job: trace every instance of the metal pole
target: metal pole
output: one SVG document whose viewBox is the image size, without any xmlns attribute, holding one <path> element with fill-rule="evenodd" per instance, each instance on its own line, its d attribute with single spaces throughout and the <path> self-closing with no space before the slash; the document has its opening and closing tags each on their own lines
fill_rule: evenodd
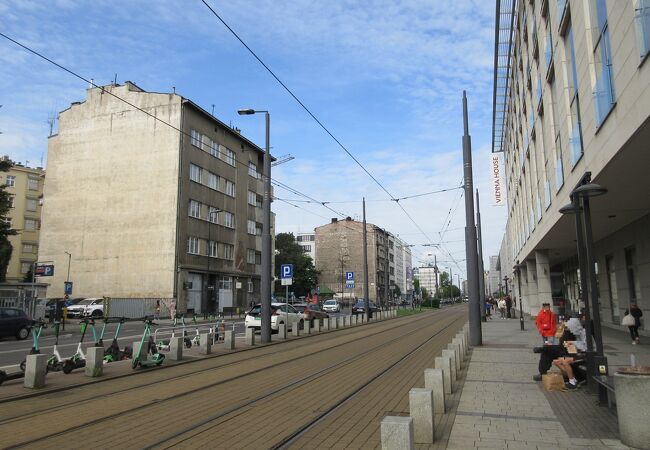
<svg viewBox="0 0 650 450">
<path fill-rule="evenodd" d="M 591 322 L 591 316 L 588 298 L 588 283 L 586 275 L 587 272 L 586 263 L 584 252 L 584 239 L 582 221 L 582 215 L 579 209 L 580 207 L 578 199 L 576 195 L 572 200 L 572 202 L 577 211 L 575 214 L 575 220 L 576 234 L 578 263 L 580 274 L 580 283 L 581 295 L 584 306 L 585 326 L 587 337 L 587 350 L 590 355 L 593 351 L 592 331 Z M 590 383 L 589 378 L 587 383 Z"/>
<path fill-rule="evenodd" d="M 365 196 L 363 199 L 363 260 L 364 282 L 364 291 L 365 313 L 367 317 L 369 310 L 369 291 L 368 268 L 367 239 L 366 213 L 365 202 Z"/>
<path fill-rule="evenodd" d="M 519 301 L 520 321 L 520 325 L 521 331 L 525 331 L 524 325 L 523 308 L 522 306 L 523 302 L 523 298 L 521 292 L 521 270 L 517 267 L 516 271 L 518 286 Z"/>
<path fill-rule="evenodd" d="M 466 217 L 465 237 L 466 257 L 469 303 L 470 344 L 473 346 L 482 346 L 481 319 L 479 305 L 478 256 L 477 251 L 477 234 L 474 219 L 472 160 L 471 149 L 471 138 L 469 134 L 467 104 L 466 92 L 463 90 L 463 120 L 464 124 L 463 147 L 464 186 Z"/>
<path fill-rule="evenodd" d="M 289 324 L 289 311 L 288 307 L 289 303 L 289 285 L 286 285 L 285 288 L 286 309 L 286 316 L 285 329 L 285 333 L 284 337 L 286 340 L 287 336 L 287 332 Z"/>
<path fill-rule="evenodd" d="M 481 219 L 479 197 L 479 192 L 477 188 L 476 193 L 476 220 L 478 247 L 478 256 L 479 288 L 479 307 L 481 319 L 482 322 L 486 322 L 485 299 L 485 290 L 484 267 L 482 247 Z"/>
<path fill-rule="evenodd" d="M 434 255 L 434 268 L 435 284 L 436 290 L 435 294 L 439 299 L 439 291 L 438 276 L 437 257 L 438 256 Z"/>
<path fill-rule="evenodd" d="M 587 265 L 586 275 L 588 275 L 590 284 L 590 294 L 591 310 L 593 317 L 593 330 L 596 347 L 595 351 L 598 356 L 603 356 L 603 348 L 599 302 L 597 281 L 595 271 L 595 262 L 593 256 L 593 242 L 589 198 L 586 196 L 582 196 L 582 204 L 583 208 L 582 212 L 584 216 L 585 257 Z"/>
<path fill-rule="evenodd" d="M 270 144 L 270 114 L 265 111 L 266 133 L 266 145 L 263 164 L 264 184 L 263 209 L 262 254 L 261 293 L 261 343 L 267 343 L 271 342 L 271 298 L 272 292 L 271 288 L 272 276 L 271 252 L 272 252 L 270 228 L 271 216 L 271 167 Z"/>
<path fill-rule="evenodd" d="M 449 267 L 449 295 L 450 301 L 453 301 L 453 272 L 451 267 Z"/>
<path fill-rule="evenodd" d="M 70 273 L 70 269 L 71 255 L 69 252 L 65 252 L 68 256 L 68 262 L 67 275 L 66 282 L 69 282 Z"/>
</svg>

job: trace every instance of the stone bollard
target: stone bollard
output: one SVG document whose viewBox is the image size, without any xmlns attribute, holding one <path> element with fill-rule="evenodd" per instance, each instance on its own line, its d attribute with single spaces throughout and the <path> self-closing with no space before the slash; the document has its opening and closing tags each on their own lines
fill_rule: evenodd
<svg viewBox="0 0 650 450">
<path fill-rule="evenodd" d="M 437 413 L 444 414 L 446 409 L 445 404 L 445 391 L 443 369 L 433 369 L 429 368 L 424 370 L 424 380 L 426 389 L 430 389 L 433 393 L 433 400 L 434 412 Z"/>
<path fill-rule="evenodd" d="M 464 333 L 460 332 L 459 332 L 456 338 L 457 338 L 461 341 L 463 348 L 465 360 L 466 359 L 469 357 L 469 349 L 465 337 Z"/>
<path fill-rule="evenodd" d="M 344 325 L 345 327 L 349 327 L 351 324 L 351 316 L 345 316 L 344 319 Z"/>
<path fill-rule="evenodd" d="M 281 339 L 287 339 L 286 328 L 286 327 L 284 323 L 282 323 L 278 325 L 278 338 Z"/>
<path fill-rule="evenodd" d="M 459 373 L 461 369 L 464 365 L 461 361 L 460 347 L 458 344 L 454 344 L 450 343 L 447 347 L 449 350 L 453 350 L 455 353 L 455 361 L 457 376 L 461 375 Z"/>
<path fill-rule="evenodd" d="M 299 322 L 298 323 L 297 321 L 292 323 L 292 334 L 294 337 L 298 337 L 300 335 Z"/>
<path fill-rule="evenodd" d="M 26 355 L 26 363 L 24 379 L 24 387 L 34 389 L 39 389 L 45 387 L 45 379 L 47 371 L 47 361 L 49 356 L 45 354 Z"/>
<path fill-rule="evenodd" d="M 337 317 L 337 328 L 344 328 L 345 324 L 345 316 L 341 316 Z"/>
<path fill-rule="evenodd" d="M 181 336 L 177 337 L 171 337 L 169 343 L 170 347 L 169 356 L 168 354 L 169 359 L 174 360 L 180 361 L 183 357 L 183 352 L 184 338 Z M 146 355 L 143 355 L 143 358 L 146 358 Z"/>
<path fill-rule="evenodd" d="M 395 416 L 385 416 L 381 422 L 381 442 L 382 450 L 414 450 L 414 432 L 413 419 L 409 417 Z"/>
<path fill-rule="evenodd" d="M 614 383 L 616 399 L 616 406 L 618 419 L 620 438 L 623 444 L 634 448 L 645 449 L 650 449 L 650 410 L 648 405 L 650 404 L 650 374 L 646 373 L 633 374 L 614 373 Z"/>
<path fill-rule="evenodd" d="M 246 345 L 250 346 L 254 346 L 255 344 L 255 329 L 247 326 L 245 336 L 245 341 Z"/>
<path fill-rule="evenodd" d="M 311 321 L 307 320 L 304 322 L 303 333 L 307 335 L 311 334 Z"/>
<path fill-rule="evenodd" d="M 337 317 L 330 317 L 330 329 L 335 330 L 333 329 L 337 329 L 338 319 Z"/>
<path fill-rule="evenodd" d="M 464 362 L 467 358 L 467 354 L 465 350 L 464 342 L 463 341 L 460 337 L 455 337 L 457 338 L 452 339 L 452 344 L 456 344 L 459 346 L 460 352 L 461 357 L 460 357 L 463 367 L 465 364 Z"/>
<path fill-rule="evenodd" d="M 453 350 L 446 349 L 448 350 L 442 350 L 442 356 L 450 359 L 451 379 L 452 393 L 454 390 L 454 382 L 458 379 L 458 375 L 456 369 L 456 352 Z"/>
<path fill-rule="evenodd" d="M 443 374 L 444 382 L 444 393 L 449 396 L 452 392 L 452 382 L 451 359 L 445 356 L 435 357 L 435 368 L 442 370 Z"/>
<path fill-rule="evenodd" d="M 208 333 L 199 335 L 199 353 L 204 355 L 208 355 L 212 353 L 212 344 L 213 340 L 211 331 Z"/>
<path fill-rule="evenodd" d="M 86 350 L 86 364 L 84 370 L 85 376 L 92 377 L 98 377 L 102 376 L 103 372 L 104 347 L 88 347 Z"/>
<path fill-rule="evenodd" d="M 313 329 L 315 333 L 320 333 L 320 326 L 321 324 L 320 319 L 317 319 L 314 323 L 314 327 Z"/>
<path fill-rule="evenodd" d="M 330 319 L 332 318 L 328 317 L 323 319 L 323 331 L 329 331 Z"/>
<path fill-rule="evenodd" d="M 361 316 L 361 324 L 363 324 L 367 323 L 368 319 L 367 315 L 364 312 Z"/>
<path fill-rule="evenodd" d="M 224 346 L 226 350 L 234 350 L 235 348 L 235 335 L 233 331 L 229 330 L 224 332 Z"/>
<path fill-rule="evenodd" d="M 416 444 L 425 443 L 433 443 L 435 434 L 434 427 L 433 393 L 430 389 L 416 388 L 412 388 L 409 392 L 409 416 L 413 419 L 414 429 L 414 441 Z"/>
</svg>

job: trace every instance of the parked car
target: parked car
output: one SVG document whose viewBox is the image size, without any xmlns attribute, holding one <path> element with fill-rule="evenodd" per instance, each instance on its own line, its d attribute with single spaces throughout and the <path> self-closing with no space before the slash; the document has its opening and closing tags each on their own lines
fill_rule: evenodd
<svg viewBox="0 0 650 450">
<path fill-rule="evenodd" d="M 46 302 L 44 317 L 48 319 L 50 318 L 54 318 L 56 309 L 56 305 L 57 301 L 64 301 L 63 307 L 67 308 L 80 302 L 84 298 L 77 298 L 65 300 L 65 302 L 63 298 L 54 298 L 56 299 L 51 299 Z"/>
<path fill-rule="evenodd" d="M 86 298 L 67 308 L 67 318 L 77 318 L 92 317 L 97 318 L 103 316 L 103 298 Z"/>
<path fill-rule="evenodd" d="M 298 323 L 299 328 L 302 329 L 304 325 L 304 319 L 303 314 L 298 312 L 292 305 L 288 305 L 285 303 L 271 303 L 271 330 L 277 332 L 279 329 L 279 324 L 285 324 L 287 320 L 287 311 L 289 322 L 287 326 L 287 331 L 291 330 L 293 323 Z M 261 304 L 256 304 L 247 312 L 245 320 L 245 327 L 248 328 L 261 329 Z"/>
<path fill-rule="evenodd" d="M 14 336 L 20 340 L 24 340 L 29 336 L 33 323 L 32 319 L 22 310 L 18 308 L 0 307 L 0 337 Z"/>
<path fill-rule="evenodd" d="M 340 312 L 341 310 L 341 306 L 338 300 L 330 299 L 331 300 L 326 300 L 323 304 L 323 308 L 322 306 L 323 311 L 330 312 Z"/>
<path fill-rule="evenodd" d="M 363 300 L 359 300 L 354 304 L 352 308 L 352 314 L 354 315 L 361 314 L 365 313 L 365 307 L 366 309 L 365 301 Z M 380 309 L 376 304 L 371 301 L 368 305 L 371 314 L 380 311 Z"/>
<path fill-rule="evenodd" d="M 302 303 L 292 305 L 297 312 L 302 313 L 305 321 L 309 321 L 310 325 L 313 327 L 314 321 L 319 320 L 322 324 L 322 319 L 326 319 L 330 316 L 321 309 L 319 305 L 313 304 L 308 304 Z"/>
</svg>

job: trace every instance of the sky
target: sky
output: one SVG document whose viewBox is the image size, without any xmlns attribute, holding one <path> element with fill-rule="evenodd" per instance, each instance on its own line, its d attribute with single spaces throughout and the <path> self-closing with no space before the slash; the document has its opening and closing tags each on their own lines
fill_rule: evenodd
<svg viewBox="0 0 650 450">
<path fill-rule="evenodd" d="M 488 160 L 491 147 L 494 28 L 495 3 L 483 0 L 336 0 L 240 0 L 228 2 L 205 0 L 314 115 L 384 188 L 379 186 L 260 64 L 201 0 L 93 0 L 0 0 L 0 31 L 99 85 L 132 81 L 147 91 L 171 92 L 173 88 L 225 122 L 241 129 L 243 135 L 264 147 L 264 117 L 236 115 L 239 108 L 252 108 L 271 111 L 271 151 L 277 158 L 288 154 L 296 158 L 273 168 L 273 178 L 347 216 L 360 220 L 365 196 L 368 221 L 397 235 L 412 246 L 414 266 L 430 263 L 436 255 L 439 267 L 448 267 L 465 278 L 464 203 L 461 189 L 401 200 L 399 205 L 389 199 L 460 187 L 462 180 L 462 91 L 467 92 L 474 167 L 474 185 L 480 191 L 486 271 L 490 256 L 498 253 L 506 221 L 506 208 L 490 205 Z M 59 111 L 84 98 L 87 83 L 42 60 L 0 36 L 0 152 L 18 162 L 47 167 L 47 137 Z M 308 232 L 338 216 L 333 211 L 275 186 L 275 197 L 295 204 L 273 201 L 277 232 Z"/>
</svg>

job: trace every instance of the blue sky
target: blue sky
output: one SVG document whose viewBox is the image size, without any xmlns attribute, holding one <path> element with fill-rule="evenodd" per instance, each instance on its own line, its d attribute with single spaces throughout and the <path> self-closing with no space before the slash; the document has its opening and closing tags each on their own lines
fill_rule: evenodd
<svg viewBox="0 0 650 450">
<path fill-rule="evenodd" d="M 494 3 L 482 0 L 319 1 L 307 0 L 240 0 L 232 2 L 207 1 L 238 34 L 396 198 L 460 185 L 462 178 L 462 89 L 467 90 L 475 168 L 475 185 L 481 190 L 485 256 L 498 253 L 505 222 L 505 208 L 490 207 L 487 181 L 491 131 L 494 28 Z M 199 0 L 155 1 L 0 0 L 0 31 L 29 46 L 99 84 L 109 84 L 116 73 L 119 84 L 129 79 L 148 91 L 169 92 L 172 88 L 210 111 L 214 105 L 215 116 L 242 129 L 243 134 L 262 145 L 264 137 L 263 117 L 236 115 L 237 108 L 248 107 L 271 110 L 271 143 L 275 156 L 291 154 L 297 159 L 274 168 L 273 177 L 321 201 L 351 201 L 330 206 L 354 217 L 361 215 L 360 197 L 366 195 L 368 220 L 397 234 L 412 245 L 439 241 L 449 209 L 458 204 L 442 242 L 464 272 L 464 205 L 458 190 L 400 202 L 429 237 L 425 237 L 387 196 L 294 101 Z M 87 84 L 0 38 L 0 153 L 34 166 L 47 163 L 48 118 L 84 97 Z M 300 202 L 301 210 L 276 200 L 277 231 L 309 231 L 335 215 L 321 206 Z M 435 254 L 445 262 L 451 259 L 433 247 L 413 247 L 414 265 L 427 261 Z M 276 197 L 291 199 L 299 198 L 276 187 Z"/>
</svg>

